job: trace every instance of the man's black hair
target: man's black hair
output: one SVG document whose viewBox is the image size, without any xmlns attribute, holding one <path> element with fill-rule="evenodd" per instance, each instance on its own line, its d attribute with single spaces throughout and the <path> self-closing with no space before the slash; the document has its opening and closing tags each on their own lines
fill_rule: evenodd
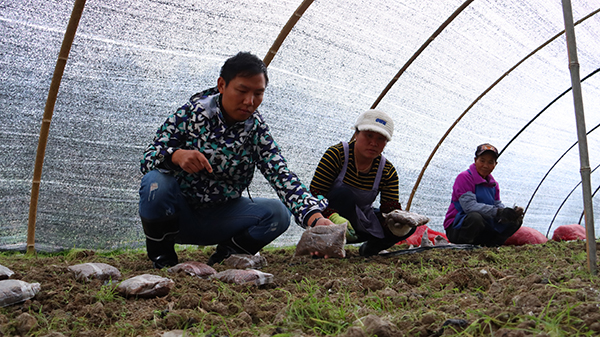
<svg viewBox="0 0 600 337">
<path fill-rule="evenodd" d="M 263 73 L 265 78 L 265 85 L 268 84 L 267 68 L 263 61 L 256 56 L 248 52 L 241 52 L 226 60 L 221 69 L 220 76 L 225 80 L 225 84 L 228 85 L 231 80 L 237 76 L 244 77 L 250 77 Z"/>
</svg>

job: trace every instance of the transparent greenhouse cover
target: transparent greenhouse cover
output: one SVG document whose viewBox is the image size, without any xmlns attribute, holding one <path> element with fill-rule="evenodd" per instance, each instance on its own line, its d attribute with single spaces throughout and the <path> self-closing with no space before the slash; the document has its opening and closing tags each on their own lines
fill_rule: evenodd
<svg viewBox="0 0 600 337">
<path fill-rule="evenodd" d="M 37 245 L 90 248 L 142 247 L 144 242 L 138 213 L 139 159 L 164 119 L 200 90 L 214 86 L 224 60 L 242 50 L 264 57 L 301 0 L 165 0 L 87 0 L 61 84 L 51 124 L 41 183 L 35 236 Z M 476 145 L 489 141 L 503 151 L 494 172 L 504 204 L 528 207 L 523 224 L 545 234 L 560 225 L 579 223 L 583 210 L 580 167 L 572 91 L 571 82 L 565 36 L 551 39 L 565 29 L 561 0 L 484 0 L 471 2 L 407 68 L 377 106 L 395 118 L 395 134 L 383 153 L 395 166 L 400 176 L 400 201 L 405 206 L 422 171 L 410 210 L 430 217 L 429 227 L 440 232 L 456 175 L 472 164 Z M 260 109 L 292 170 L 308 185 L 320 157 L 328 147 L 351 137 L 356 117 L 371 106 L 394 77 L 436 30 L 462 5 L 463 1 L 413 0 L 331 1 L 315 0 L 298 21 L 268 67 L 271 81 Z M 42 117 L 54 68 L 73 6 L 73 0 L 0 0 L 0 161 L 0 247 L 16 247 L 26 242 L 33 171 Z M 600 75 L 594 73 L 600 66 L 600 6 L 599 0 L 572 1 L 573 17 L 577 23 L 575 30 L 585 115 L 593 192 L 600 186 L 600 131 Z M 250 188 L 251 195 L 277 198 L 263 177 L 257 174 Z M 302 229 L 294 225 L 274 245 L 295 244 Z M 436 151 L 436 144 L 450 131 Z M 452 124 L 467 110 L 453 129 Z M 538 52 L 527 56 L 548 41 Z"/>
</svg>

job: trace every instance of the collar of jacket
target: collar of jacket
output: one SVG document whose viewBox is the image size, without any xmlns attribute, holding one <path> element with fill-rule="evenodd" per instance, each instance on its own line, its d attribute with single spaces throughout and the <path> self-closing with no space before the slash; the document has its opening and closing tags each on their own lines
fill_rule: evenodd
<svg viewBox="0 0 600 337">
<path fill-rule="evenodd" d="M 226 128 L 231 127 L 243 127 L 244 131 L 248 132 L 253 128 L 256 123 L 263 123 L 263 119 L 258 110 L 255 110 L 253 114 L 249 118 L 244 121 L 237 122 L 230 126 L 226 124 L 222 109 L 222 97 L 217 87 L 213 87 L 196 94 L 189 100 L 194 104 L 200 105 L 203 109 L 200 113 L 210 119 L 214 118 L 216 116 L 221 124 L 223 124 Z"/>
<path fill-rule="evenodd" d="M 486 184 L 488 186 L 493 187 L 491 186 L 496 186 L 497 183 L 492 175 L 488 175 L 487 179 L 481 177 L 479 173 L 477 172 L 475 164 L 474 163 L 470 165 L 469 170 L 469 171 L 473 177 L 473 180 L 476 185 L 482 184 Z"/>
</svg>

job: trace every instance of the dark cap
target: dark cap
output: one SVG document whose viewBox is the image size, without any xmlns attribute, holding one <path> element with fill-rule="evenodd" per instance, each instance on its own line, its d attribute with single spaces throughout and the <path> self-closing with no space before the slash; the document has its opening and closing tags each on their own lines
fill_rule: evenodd
<svg viewBox="0 0 600 337">
<path fill-rule="evenodd" d="M 484 152 L 489 151 L 493 153 L 496 159 L 498 158 L 498 151 L 495 147 L 488 143 L 485 143 L 478 146 L 475 153 L 475 157 L 478 157 L 484 153 Z"/>
</svg>

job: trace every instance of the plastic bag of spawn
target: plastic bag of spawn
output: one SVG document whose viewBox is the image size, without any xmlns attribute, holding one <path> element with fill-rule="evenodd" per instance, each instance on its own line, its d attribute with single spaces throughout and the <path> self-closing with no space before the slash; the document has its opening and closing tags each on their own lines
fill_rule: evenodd
<svg viewBox="0 0 600 337">
<path fill-rule="evenodd" d="M 213 278 L 229 283 L 234 283 L 239 285 L 251 282 L 257 285 L 269 284 L 273 282 L 273 275 L 271 274 L 252 269 L 241 270 L 239 269 L 229 269 L 218 273 L 211 278 Z"/>
<path fill-rule="evenodd" d="M 92 277 L 103 281 L 114 280 L 120 280 L 121 276 L 120 271 L 116 268 L 110 265 L 103 263 L 84 263 L 68 267 L 67 268 L 75 274 L 76 279 L 81 280 L 89 281 Z"/>
<path fill-rule="evenodd" d="M 310 255 L 311 252 L 319 252 L 322 256 L 344 258 L 346 254 L 344 247 L 346 240 L 346 232 L 347 224 L 345 223 L 339 225 L 317 226 L 306 229 L 302 235 L 296 247 L 295 255 Z"/>
<path fill-rule="evenodd" d="M 171 273 L 183 272 L 187 274 L 192 276 L 196 276 L 202 278 L 207 278 L 217 273 L 216 270 L 204 263 L 193 261 L 189 261 L 180 263 L 166 270 Z"/>
<path fill-rule="evenodd" d="M 32 298 L 40 291 L 41 287 L 39 283 L 29 283 L 19 280 L 2 280 L 0 283 L 0 307 L 5 307 L 17 303 L 25 301 Z"/>
<path fill-rule="evenodd" d="M 249 268 L 254 269 L 259 269 L 263 267 L 267 266 L 267 262 L 265 258 L 259 255 L 239 254 L 233 254 L 223 261 L 223 263 L 233 268 L 240 269 L 245 269 Z"/>
<path fill-rule="evenodd" d="M 0 265 L 0 280 L 2 280 L 10 278 L 10 276 L 14 274 L 14 272 L 8 268 L 2 265 Z"/>
<path fill-rule="evenodd" d="M 397 209 L 387 213 L 382 214 L 385 220 L 385 222 L 388 226 L 393 225 L 399 226 L 403 225 L 407 225 L 411 227 L 415 227 L 422 226 L 428 223 L 430 219 L 426 216 L 411 212 L 410 212 Z"/>
<path fill-rule="evenodd" d="M 168 278 L 150 274 L 143 274 L 125 280 L 117 286 L 117 290 L 123 297 L 132 297 L 134 296 L 147 298 L 168 295 L 175 282 Z"/>
</svg>

